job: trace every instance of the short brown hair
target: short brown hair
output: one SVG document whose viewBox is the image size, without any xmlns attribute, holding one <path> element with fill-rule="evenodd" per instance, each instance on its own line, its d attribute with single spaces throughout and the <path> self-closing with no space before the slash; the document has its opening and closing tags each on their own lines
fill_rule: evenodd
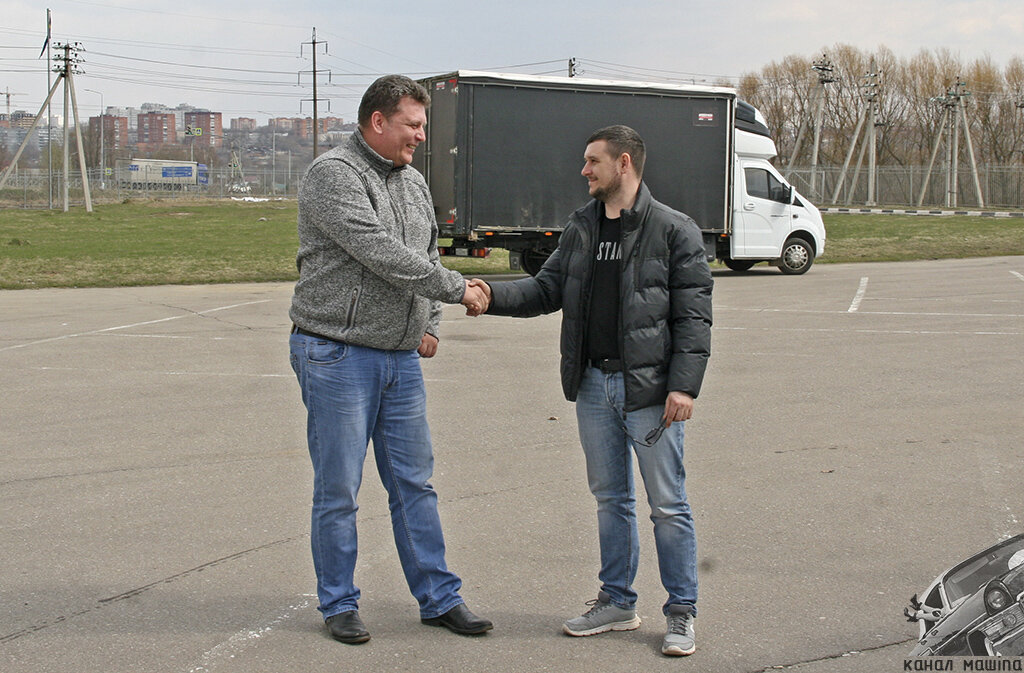
<svg viewBox="0 0 1024 673">
<path fill-rule="evenodd" d="M 358 123 L 360 127 L 367 127 L 373 112 L 380 111 L 386 118 L 390 118 L 395 113 L 402 98 L 409 97 L 429 108 L 430 101 L 429 92 L 421 85 L 404 75 L 386 75 L 373 82 L 362 96 L 358 112 Z"/>
<path fill-rule="evenodd" d="M 645 143 L 639 134 L 630 127 L 622 125 L 613 125 L 595 131 L 587 140 L 587 144 L 602 140 L 606 142 L 614 158 L 618 158 L 624 153 L 630 155 L 637 177 L 642 177 L 646 156 Z"/>
</svg>

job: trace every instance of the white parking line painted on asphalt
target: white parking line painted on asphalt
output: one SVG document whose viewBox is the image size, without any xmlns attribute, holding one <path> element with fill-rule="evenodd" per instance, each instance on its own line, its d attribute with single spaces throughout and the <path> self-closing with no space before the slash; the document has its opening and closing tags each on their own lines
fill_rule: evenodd
<svg viewBox="0 0 1024 673">
<path fill-rule="evenodd" d="M 957 335 L 980 336 L 1015 336 L 1024 335 L 1024 331 L 968 331 L 940 330 L 856 329 L 818 328 L 754 327 L 735 327 L 713 326 L 712 331 L 768 331 L 791 332 L 828 333 L 896 334 L 907 335 Z"/>
<path fill-rule="evenodd" d="M 949 317 L 981 317 L 1004 318 L 1024 318 L 1024 314 L 1014 313 L 960 313 L 938 312 L 890 311 L 857 311 L 861 315 L 904 316 Z M 789 308 L 779 309 L 757 307 L 755 308 L 745 308 L 722 306 L 715 306 L 715 311 L 729 311 L 763 313 L 794 313 L 828 315 L 843 315 L 848 311 L 801 309 L 793 309 Z"/>
<path fill-rule="evenodd" d="M 198 312 L 192 311 L 185 314 L 170 317 L 101 329 L 49 338 L 0 348 L 0 352 L 23 348 L 31 346 L 79 337 L 100 334 L 113 331 L 132 328 L 140 326 L 160 323 L 187 317 L 198 316 L 239 307 L 269 302 L 270 300 L 258 300 L 219 307 Z"/>
<path fill-rule="evenodd" d="M 136 334 L 129 333 L 125 334 L 110 334 L 106 336 L 133 338 L 166 339 L 193 340 L 193 339 L 216 340 L 229 340 L 231 337 L 209 336 L 180 335 L 160 334 Z"/>
<path fill-rule="evenodd" d="M 288 606 L 282 614 L 263 625 L 240 631 L 233 635 L 227 640 L 206 651 L 200 658 L 198 664 L 189 668 L 189 673 L 211 672 L 220 660 L 234 658 L 244 650 L 250 647 L 276 627 L 288 620 L 292 619 L 298 611 L 307 609 L 315 595 L 304 594 L 301 602 Z"/>
<path fill-rule="evenodd" d="M 182 371 L 162 370 L 126 370 L 122 368 L 116 371 L 122 375 L 130 373 L 134 374 L 180 376 L 236 377 L 259 378 L 292 378 L 295 374 L 278 374 L 254 373 Z M 35 366 L 23 368 L 33 371 L 58 371 L 77 372 L 86 371 L 110 373 L 111 369 L 95 368 L 46 366 Z M 11 370 L 22 368 L 12 367 Z"/>
<path fill-rule="evenodd" d="M 1024 282 L 1024 274 L 1019 273 L 1021 272 L 1013 271 L 1011 269 L 1010 273 L 1014 275 L 1019 279 Z"/>
<path fill-rule="evenodd" d="M 868 281 L 868 277 L 861 277 L 858 289 L 852 302 L 847 312 L 857 312 L 866 292 Z"/>
</svg>

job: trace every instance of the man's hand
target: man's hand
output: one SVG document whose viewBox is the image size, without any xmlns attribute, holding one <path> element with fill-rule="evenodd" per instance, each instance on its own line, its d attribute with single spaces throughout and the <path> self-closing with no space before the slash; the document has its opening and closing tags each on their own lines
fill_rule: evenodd
<svg viewBox="0 0 1024 673">
<path fill-rule="evenodd" d="M 485 283 L 475 278 L 472 282 L 466 281 L 466 288 L 461 302 L 467 309 L 466 314 L 470 316 L 479 316 L 487 310 L 490 299 L 490 292 Z"/>
<path fill-rule="evenodd" d="M 690 419 L 692 415 L 694 403 L 694 399 L 689 395 L 680 391 L 671 391 L 668 395 L 666 402 L 663 420 L 666 427 L 670 427 L 672 422 L 685 421 Z"/>
<path fill-rule="evenodd" d="M 438 339 L 431 334 L 427 333 L 422 337 L 420 345 L 417 351 L 422 358 L 431 358 L 436 354 L 438 345 Z"/>
<path fill-rule="evenodd" d="M 469 281 L 469 286 L 481 289 L 484 293 L 486 298 L 486 304 L 480 312 L 471 315 L 479 315 L 487 311 L 492 300 L 492 294 L 491 289 L 488 284 L 481 279 L 477 278 L 474 278 Z"/>
</svg>

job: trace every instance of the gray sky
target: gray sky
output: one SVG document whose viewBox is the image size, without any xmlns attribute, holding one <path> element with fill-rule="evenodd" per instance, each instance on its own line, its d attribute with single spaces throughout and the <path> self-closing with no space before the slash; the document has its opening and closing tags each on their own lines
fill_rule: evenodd
<svg viewBox="0 0 1024 673">
<path fill-rule="evenodd" d="M 224 113 L 225 125 L 232 116 L 311 115 L 311 77 L 310 47 L 313 26 L 328 50 L 318 56 L 318 69 L 331 70 L 331 83 L 321 74 L 322 115 L 354 118 L 359 96 L 375 75 L 394 71 L 423 77 L 459 69 L 502 69 L 527 73 L 565 74 L 569 57 L 579 59 L 585 77 L 715 80 L 757 70 L 792 53 L 810 58 L 840 42 L 869 51 L 883 44 L 901 57 L 946 47 L 966 62 L 988 55 L 999 65 L 1024 54 L 1024 9 L 1019 0 L 758 0 L 611 2 L 605 0 L 511 1 L 425 0 L 414 3 L 354 3 L 301 0 L 256 0 L 164 5 L 181 9 L 142 9 L 154 4 L 119 0 L 51 0 L 53 42 L 82 42 L 85 73 L 75 78 L 82 117 L 98 114 L 101 95 L 105 105 L 134 106 L 153 101 L 171 106 L 186 103 Z M 11 109 L 37 112 L 47 92 L 46 58 L 37 59 L 46 35 L 46 5 L 32 0 L 3 0 L 0 24 L 0 93 L 11 91 Z"/>
</svg>

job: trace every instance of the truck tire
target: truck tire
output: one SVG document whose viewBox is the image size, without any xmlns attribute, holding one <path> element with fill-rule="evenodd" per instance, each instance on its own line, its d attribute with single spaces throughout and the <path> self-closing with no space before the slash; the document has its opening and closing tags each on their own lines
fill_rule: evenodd
<svg viewBox="0 0 1024 673">
<path fill-rule="evenodd" d="M 745 272 L 752 268 L 757 262 L 753 260 L 737 260 L 726 257 L 722 260 L 726 267 L 733 271 L 740 272 Z"/>
<path fill-rule="evenodd" d="M 800 275 L 805 273 L 811 266 L 814 260 L 814 252 L 810 244 L 802 238 L 793 237 L 787 240 L 783 247 L 779 268 L 782 273 L 789 275 Z"/>
<path fill-rule="evenodd" d="M 534 277 L 540 270 L 544 263 L 550 255 L 550 252 L 543 252 L 531 249 L 522 251 L 521 256 L 521 263 L 523 270 Z"/>
</svg>

